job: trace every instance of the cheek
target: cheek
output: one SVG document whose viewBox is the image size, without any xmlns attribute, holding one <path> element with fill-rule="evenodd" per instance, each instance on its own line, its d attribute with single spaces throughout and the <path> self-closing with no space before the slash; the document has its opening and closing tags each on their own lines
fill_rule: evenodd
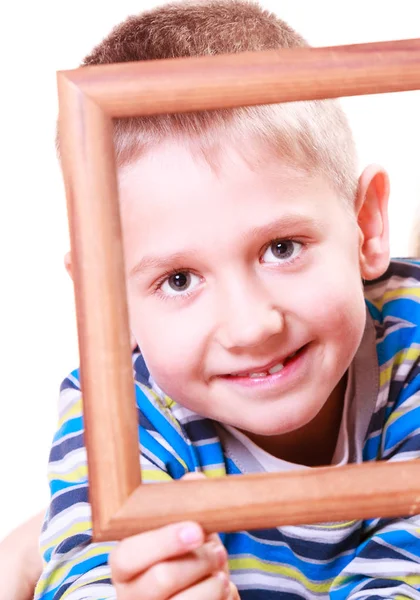
<svg viewBox="0 0 420 600">
<path fill-rule="evenodd" d="M 318 336 L 333 343 L 341 354 L 351 354 L 355 352 L 360 342 L 365 323 L 366 313 L 362 282 L 357 268 L 351 268 L 318 272 L 309 286 L 311 293 L 303 295 L 305 304 L 305 313 Z"/>
<path fill-rule="evenodd" d="M 189 311 L 184 312 L 189 317 L 184 319 L 181 311 L 176 314 L 169 309 L 165 316 L 165 311 L 155 309 L 151 306 L 137 305 L 137 309 L 131 308 L 131 326 L 145 361 L 152 376 L 161 388 L 169 395 L 174 394 L 174 387 L 178 389 L 183 386 L 186 379 L 191 377 L 200 367 L 205 338 L 199 324 L 194 321 Z M 147 318 L 140 317 L 147 314 Z"/>
</svg>

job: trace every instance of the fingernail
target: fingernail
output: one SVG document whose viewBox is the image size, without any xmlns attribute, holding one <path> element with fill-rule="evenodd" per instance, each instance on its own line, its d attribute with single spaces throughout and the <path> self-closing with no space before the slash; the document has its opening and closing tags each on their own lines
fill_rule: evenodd
<svg viewBox="0 0 420 600">
<path fill-rule="evenodd" d="M 183 527 L 179 532 L 179 537 L 183 544 L 189 547 L 194 547 L 200 545 L 202 542 L 202 532 L 200 528 L 196 525 L 191 524 Z"/>
</svg>

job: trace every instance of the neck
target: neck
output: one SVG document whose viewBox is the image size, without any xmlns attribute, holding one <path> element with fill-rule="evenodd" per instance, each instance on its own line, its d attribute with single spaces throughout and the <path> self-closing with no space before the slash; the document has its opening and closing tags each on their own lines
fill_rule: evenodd
<svg viewBox="0 0 420 600">
<path fill-rule="evenodd" d="M 278 458 L 290 462 L 312 467 L 330 465 L 332 460 L 336 446 L 343 413 L 346 384 L 347 377 L 345 375 L 336 387 L 316 417 L 306 425 L 294 431 L 278 436 L 267 436 L 244 432 L 250 439 L 265 451 Z"/>
</svg>

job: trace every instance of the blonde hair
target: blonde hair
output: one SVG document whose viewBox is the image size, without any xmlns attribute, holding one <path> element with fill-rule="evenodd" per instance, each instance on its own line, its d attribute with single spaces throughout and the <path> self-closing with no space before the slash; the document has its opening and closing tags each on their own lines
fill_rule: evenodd
<svg viewBox="0 0 420 600">
<path fill-rule="evenodd" d="M 282 159 L 310 171 L 318 171 L 327 177 L 341 196 L 349 202 L 353 202 L 357 184 L 355 147 L 347 120 L 337 100 L 319 100 L 233 109 L 115 120 L 115 145 L 117 161 L 120 166 L 129 164 L 150 148 L 167 138 L 176 138 L 191 142 L 209 161 L 217 148 L 221 148 L 224 140 L 252 150 L 252 140 L 261 142 Z M 188 0 L 165 5 L 129 18 L 115 28 L 84 60 L 82 66 L 134 61 L 222 54 L 308 46 L 305 40 L 288 25 L 272 13 L 261 8 L 256 2 L 245 0 Z"/>
</svg>

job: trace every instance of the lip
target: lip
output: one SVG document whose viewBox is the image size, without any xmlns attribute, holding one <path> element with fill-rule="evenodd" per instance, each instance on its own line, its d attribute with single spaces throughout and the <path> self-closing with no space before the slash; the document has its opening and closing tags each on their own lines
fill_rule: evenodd
<svg viewBox="0 0 420 600">
<path fill-rule="evenodd" d="M 247 373 L 260 371 L 243 371 L 244 375 L 223 375 L 219 378 L 228 384 L 244 391 L 248 389 L 250 393 L 257 391 L 268 393 L 268 392 L 277 394 L 282 390 L 284 392 L 297 384 L 307 372 L 308 368 L 308 363 L 307 356 L 312 344 L 308 343 L 298 349 L 293 357 L 286 362 L 286 364 L 281 371 L 259 377 L 250 377 Z M 282 360 L 278 359 L 279 360 L 269 363 L 272 367 Z"/>
<path fill-rule="evenodd" d="M 229 378 L 239 378 L 243 377 L 248 378 L 248 373 L 260 373 L 268 371 L 271 368 L 280 363 L 284 363 L 291 355 L 297 355 L 308 345 L 306 344 L 302 346 L 299 346 L 297 350 L 293 350 L 289 353 L 285 354 L 281 357 L 279 357 L 264 365 L 255 366 L 239 371 L 233 371 L 229 373 L 222 375 L 222 377 Z M 293 360 L 294 356 L 288 361 Z"/>
</svg>

